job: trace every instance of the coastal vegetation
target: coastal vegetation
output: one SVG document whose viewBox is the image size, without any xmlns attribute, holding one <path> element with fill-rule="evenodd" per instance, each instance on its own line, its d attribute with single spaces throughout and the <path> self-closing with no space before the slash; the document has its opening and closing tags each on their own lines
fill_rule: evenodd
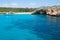
<svg viewBox="0 0 60 40">
<path fill-rule="evenodd" d="M 0 7 L 0 12 L 8 12 L 10 11 L 15 12 L 31 12 L 35 10 L 37 8 L 10 8 Z"/>
<path fill-rule="evenodd" d="M 50 8 L 55 7 L 55 8 L 60 7 L 60 6 L 55 6 L 57 5 L 53 6 L 45 6 L 47 7 L 44 6 L 36 8 L 14 8 L 4 7 L 0 7 L 0 12 L 10 12 L 8 11 L 17 12 L 31 12 L 37 9 L 44 8 L 42 9 L 46 8 Z"/>
</svg>

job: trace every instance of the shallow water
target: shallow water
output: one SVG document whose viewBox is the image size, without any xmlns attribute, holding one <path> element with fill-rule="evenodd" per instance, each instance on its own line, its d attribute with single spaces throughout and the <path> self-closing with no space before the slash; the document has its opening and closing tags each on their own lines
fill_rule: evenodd
<svg viewBox="0 0 60 40">
<path fill-rule="evenodd" d="M 60 17 L 53 17 L 45 15 L 38 15 L 24 14 L 0 14 L 0 40 L 60 40 Z"/>
</svg>

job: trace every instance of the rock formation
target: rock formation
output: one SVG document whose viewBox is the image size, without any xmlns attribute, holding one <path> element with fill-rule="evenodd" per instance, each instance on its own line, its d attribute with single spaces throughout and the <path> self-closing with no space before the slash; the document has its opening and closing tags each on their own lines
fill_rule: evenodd
<svg viewBox="0 0 60 40">
<path fill-rule="evenodd" d="M 43 14 L 54 15 L 59 15 L 60 17 L 60 7 L 54 7 L 50 8 L 42 8 L 41 10 L 41 8 L 34 11 L 33 12 L 32 14 Z"/>
</svg>

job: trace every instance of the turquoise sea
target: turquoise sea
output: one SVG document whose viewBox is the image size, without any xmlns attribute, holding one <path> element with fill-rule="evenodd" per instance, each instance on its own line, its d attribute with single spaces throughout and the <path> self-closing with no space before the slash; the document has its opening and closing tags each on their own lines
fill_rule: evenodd
<svg viewBox="0 0 60 40">
<path fill-rule="evenodd" d="M 55 17 L 44 15 L 38 15 L 24 14 L 0 14 L 0 40 L 60 40 L 60 17 Z"/>
</svg>

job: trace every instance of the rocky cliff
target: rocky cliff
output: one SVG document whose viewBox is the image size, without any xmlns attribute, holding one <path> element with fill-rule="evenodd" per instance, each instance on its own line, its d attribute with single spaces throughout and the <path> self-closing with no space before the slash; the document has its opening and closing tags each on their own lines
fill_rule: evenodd
<svg viewBox="0 0 60 40">
<path fill-rule="evenodd" d="M 32 14 L 43 14 L 54 15 L 60 15 L 60 7 L 48 7 L 44 8 L 39 8 L 32 12 Z"/>
</svg>

